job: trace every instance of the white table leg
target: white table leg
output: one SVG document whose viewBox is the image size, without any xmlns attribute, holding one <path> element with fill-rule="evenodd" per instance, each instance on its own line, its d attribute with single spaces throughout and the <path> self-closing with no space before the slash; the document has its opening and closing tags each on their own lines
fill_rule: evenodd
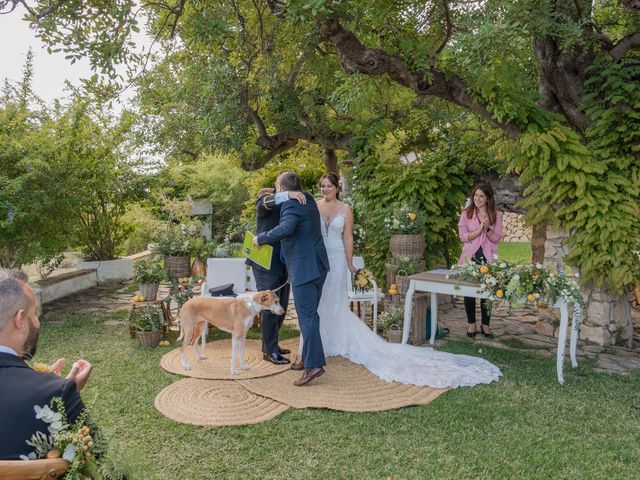
<svg viewBox="0 0 640 480">
<path fill-rule="evenodd" d="M 404 319 L 402 340 L 402 344 L 406 344 L 408 342 L 410 325 L 411 325 L 412 309 L 412 301 L 415 290 L 415 282 L 412 280 L 410 280 L 409 287 L 406 294 L 405 302 Z"/>
<path fill-rule="evenodd" d="M 377 294 L 378 292 L 376 287 L 374 285 L 374 290 L 373 311 L 373 319 L 372 323 L 373 327 L 373 332 L 377 334 L 377 321 L 378 311 L 377 298 L 378 300 Z"/>
<path fill-rule="evenodd" d="M 560 322 L 560 328 L 558 341 L 557 354 L 557 375 L 559 383 L 562 384 L 564 383 L 563 373 L 564 361 L 566 342 L 566 332 L 568 324 L 568 320 L 567 303 L 563 301 L 560 306 L 560 311 L 561 315 Z"/>
<path fill-rule="evenodd" d="M 578 338 L 579 322 L 575 321 L 576 316 L 575 312 L 572 318 L 571 330 L 570 343 L 570 356 L 573 368 L 576 368 L 578 365 L 576 356 L 577 338 Z M 573 304 L 573 309 L 576 313 L 576 309 L 580 309 L 579 305 Z"/>
<path fill-rule="evenodd" d="M 437 305 L 437 293 L 433 292 L 430 292 L 431 298 L 431 331 L 430 333 L 431 335 L 429 344 L 433 346 L 435 343 L 435 338 L 437 331 L 438 308 Z"/>
</svg>

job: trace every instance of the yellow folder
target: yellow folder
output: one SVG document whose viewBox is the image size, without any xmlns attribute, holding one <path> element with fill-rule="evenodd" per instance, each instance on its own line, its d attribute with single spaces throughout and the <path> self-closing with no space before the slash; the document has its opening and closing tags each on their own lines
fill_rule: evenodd
<svg viewBox="0 0 640 480">
<path fill-rule="evenodd" d="M 256 248 L 253 244 L 254 235 L 250 232 L 246 230 L 242 251 L 243 255 L 264 268 L 270 271 L 273 253 L 273 247 L 270 245 L 261 245 L 260 248 Z"/>
</svg>

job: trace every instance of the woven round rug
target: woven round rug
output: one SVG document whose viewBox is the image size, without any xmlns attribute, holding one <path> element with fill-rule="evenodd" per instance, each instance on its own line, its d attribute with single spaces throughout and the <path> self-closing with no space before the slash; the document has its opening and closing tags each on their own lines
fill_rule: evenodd
<svg viewBox="0 0 640 480">
<path fill-rule="evenodd" d="M 261 349 L 261 340 L 246 340 L 245 359 L 250 366 L 250 370 L 243 370 L 237 365 L 238 375 L 231 375 L 230 369 L 231 357 L 231 339 L 207 343 L 204 353 L 208 358 L 204 360 L 198 360 L 193 346 L 186 347 L 185 352 L 191 370 L 183 370 L 180 358 L 180 347 L 165 354 L 160 361 L 161 367 L 172 373 L 194 378 L 223 380 L 228 379 L 246 379 L 267 376 L 288 370 L 291 365 L 278 365 L 265 361 Z"/>
<path fill-rule="evenodd" d="M 295 408 L 323 408 L 351 412 L 367 412 L 388 410 L 413 405 L 428 404 L 447 390 L 416 386 L 384 381 L 372 374 L 362 366 L 353 363 L 341 357 L 328 357 L 325 374 L 303 387 L 294 387 L 293 382 L 301 377 L 301 372 L 289 370 L 274 376 L 237 381 L 243 386 L 253 393 L 273 399 Z"/>
<path fill-rule="evenodd" d="M 253 424 L 263 422 L 275 417 L 290 407 L 274 400 L 260 396 L 248 391 L 237 382 L 220 380 L 182 379 L 166 387 L 156 396 L 154 404 L 157 410 L 172 420 L 182 423 L 201 426 L 225 426 Z"/>
</svg>

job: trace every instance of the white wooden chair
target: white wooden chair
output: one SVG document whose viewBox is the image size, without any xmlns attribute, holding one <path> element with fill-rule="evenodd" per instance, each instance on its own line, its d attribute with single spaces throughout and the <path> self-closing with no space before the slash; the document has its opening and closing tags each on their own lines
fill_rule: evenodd
<svg viewBox="0 0 640 480">
<path fill-rule="evenodd" d="M 375 279 L 373 282 L 373 289 L 362 293 L 358 293 L 354 291 L 351 272 L 347 271 L 347 276 L 348 298 L 350 302 L 363 303 L 362 316 L 363 322 L 366 317 L 367 308 L 366 307 L 367 303 L 372 303 L 373 307 L 373 324 L 372 329 L 375 333 L 377 329 L 378 305 L 378 301 L 384 298 L 384 293 L 379 290 Z M 364 268 L 365 265 L 363 257 L 357 256 L 353 256 L 353 264 L 356 269 Z"/>
<path fill-rule="evenodd" d="M 251 270 L 245 263 L 245 258 L 207 258 L 207 274 L 206 279 L 202 287 L 201 296 L 210 296 L 209 292 L 209 288 L 229 283 L 233 283 L 233 291 L 237 294 L 241 294 L 248 290 L 255 291 L 255 281 Z"/>
</svg>

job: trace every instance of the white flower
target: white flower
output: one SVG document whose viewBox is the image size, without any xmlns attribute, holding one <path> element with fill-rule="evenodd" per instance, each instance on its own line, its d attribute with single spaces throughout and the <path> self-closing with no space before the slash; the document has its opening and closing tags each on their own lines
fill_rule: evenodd
<svg viewBox="0 0 640 480">
<path fill-rule="evenodd" d="M 535 266 L 537 269 L 541 269 L 543 266 L 542 264 L 538 263 L 536 263 Z"/>
<path fill-rule="evenodd" d="M 22 460 L 28 461 L 29 460 L 33 460 L 37 459 L 37 456 L 35 452 L 31 452 L 26 456 L 21 454 L 19 458 Z"/>
<path fill-rule="evenodd" d="M 576 271 L 574 275 L 576 278 L 580 278 L 578 277 L 580 276 L 578 271 Z"/>
<path fill-rule="evenodd" d="M 534 293 L 534 297 L 537 299 L 540 298 L 540 294 L 536 293 Z"/>
<path fill-rule="evenodd" d="M 499 255 L 495 254 L 494 253 L 493 258 L 494 261 L 498 260 L 498 256 Z"/>
<path fill-rule="evenodd" d="M 516 282 L 520 280 L 520 278 L 519 274 L 515 274 L 512 278 L 513 279 L 511 280 Z"/>
<path fill-rule="evenodd" d="M 57 424 L 61 422 L 62 417 L 60 413 L 54 412 L 46 405 L 42 407 L 35 405 L 34 409 L 36 413 L 36 419 L 42 419 L 46 423 L 53 424 Z"/>
<path fill-rule="evenodd" d="M 506 268 L 506 264 L 507 263 L 504 262 L 500 263 L 500 268 Z"/>
<path fill-rule="evenodd" d="M 68 462 L 72 462 L 74 458 L 76 451 L 76 447 L 74 444 L 70 443 L 66 447 L 64 452 L 62 458 L 68 461 Z"/>
</svg>

